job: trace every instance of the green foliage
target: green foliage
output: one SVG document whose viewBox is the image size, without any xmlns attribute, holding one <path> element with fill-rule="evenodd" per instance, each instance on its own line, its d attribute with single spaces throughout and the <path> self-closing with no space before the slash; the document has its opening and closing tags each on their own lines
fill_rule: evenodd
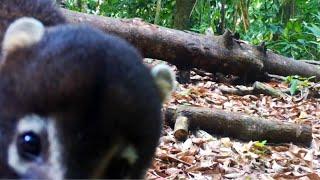
<svg viewBox="0 0 320 180">
<path fill-rule="evenodd" d="M 264 40 L 268 48 L 283 55 L 297 59 L 320 59 L 320 0 L 257 0 L 241 0 L 247 3 L 247 10 L 249 15 L 248 19 L 250 23 L 249 29 L 245 30 L 243 24 L 243 10 L 239 4 L 240 0 L 237 1 L 226 0 L 224 24 L 225 28 L 241 33 L 241 39 L 248 41 L 253 44 L 259 44 Z M 67 8 L 79 11 L 107 16 L 123 18 L 128 18 L 139 17 L 150 23 L 154 23 L 157 0 L 66 0 L 66 4 Z M 191 21 L 191 26 L 189 30 L 200 33 L 204 33 L 208 29 L 212 30 L 216 35 L 219 30 L 219 24 L 222 20 L 221 9 L 223 0 L 197 0 L 190 17 Z M 168 27 L 172 27 L 175 13 L 175 0 L 162 0 L 160 18 L 160 25 Z M 294 10 L 290 10 L 291 4 Z"/>
<path fill-rule="evenodd" d="M 296 79 L 292 79 L 292 81 L 290 83 L 290 94 L 292 95 L 296 94 L 296 93 L 298 90 L 298 80 Z"/>
<path fill-rule="evenodd" d="M 290 93 L 291 95 L 295 95 L 296 93 L 304 88 L 308 88 L 311 87 L 312 83 L 310 81 L 316 77 L 314 76 L 307 78 L 301 77 L 296 75 L 294 76 L 290 76 L 286 77 L 286 78 L 285 82 L 290 85 Z"/>
<path fill-rule="evenodd" d="M 259 141 L 255 142 L 254 145 L 255 146 L 261 148 L 265 147 L 265 146 L 267 142 L 266 140 L 262 141 L 261 142 Z"/>
<path fill-rule="evenodd" d="M 86 10 L 79 8 L 77 3 L 79 0 L 66 0 L 66 7 L 73 10 L 85 12 L 93 14 L 97 14 L 105 16 L 120 18 L 133 18 L 138 17 L 143 19 L 148 22 L 153 23 L 154 21 L 156 10 L 156 0 L 103 0 L 105 1 L 99 0 L 81 0 L 86 6 Z M 176 5 L 174 0 L 167 1 L 162 1 L 162 5 L 160 17 L 160 25 L 164 26 L 171 27 L 172 23 L 174 6 Z M 98 7 L 99 11 L 97 12 Z"/>
<path fill-rule="evenodd" d="M 266 155 L 264 154 L 269 154 L 270 152 L 271 151 L 267 148 L 266 144 L 267 142 L 265 139 L 264 141 L 260 141 L 262 142 L 258 141 L 254 142 L 253 147 L 252 145 L 251 151 L 257 154 Z"/>
<path fill-rule="evenodd" d="M 289 57 L 293 57 L 296 59 L 317 59 L 320 55 L 318 51 L 319 45 L 319 41 L 317 42 L 317 38 L 315 32 L 317 27 L 313 23 L 310 28 L 308 23 L 304 22 L 301 20 L 296 19 L 292 19 L 287 23 L 286 27 L 282 30 L 282 34 L 278 40 L 269 43 L 269 47 L 279 53 Z M 313 30 L 312 33 L 308 32 L 312 29 Z"/>
</svg>

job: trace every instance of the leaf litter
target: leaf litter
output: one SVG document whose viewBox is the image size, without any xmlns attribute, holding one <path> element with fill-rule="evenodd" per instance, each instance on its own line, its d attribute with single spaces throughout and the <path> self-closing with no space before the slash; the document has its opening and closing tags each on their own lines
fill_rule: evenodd
<svg viewBox="0 0 320 180">
<path fill-rule="evenodd" d="M 281 144 L 270 146 L 264 142 L 245 142 L 225 137 L 217 137 L 202 130 L 189 134 L 188 138 L 182 142 L 176 140 L 173 135 L 173 130 L 168 126 L 164 124 L 163 133 L 156 151 L 155 156 L 146 176 L 146 179 L 160 180 L 165 179 L 198 179 L 202 180 L 229 179 L 314 179 L 320 179 L 320 99 L 312 98 L 296 101 L 296 99 L 291 97 L 275 98 L 261 94 L 257 95 L 246 95 L 242 96 L 222 93 L 218 88 L 226 85 L 221 83 L 217 83 L 193 73 L 191 83 L 187 84 L 179 84 L 170 101 L 163 106 L 166 107 L 174 107 L 178 105 L 188 105 L 221 109 L 231 112 L 240 112 L 269 119 L 276 119 L 280 121 L 312 125 L 313 129 L 313 138 L 311 147 L 307 148 L 291 144 Z M 285 84 L 277 82 L 268 82 L 270 86 L 281 89 L 286 87 Z"/>
</svg>

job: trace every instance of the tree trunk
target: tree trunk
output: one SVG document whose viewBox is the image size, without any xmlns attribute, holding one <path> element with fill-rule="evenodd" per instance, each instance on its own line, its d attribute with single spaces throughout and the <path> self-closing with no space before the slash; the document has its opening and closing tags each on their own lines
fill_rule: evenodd
<svg viewBox="0 0 320 180">
<path fill-rule="evenodd" d="M 265 140 L 269 143 L 294 143 L 309 146 L 312 139 L 312 128 L 309 126 L 277 121 L 272 120 L 268 120 L 239 113 L 231 112 L 215 109 L 194 107 L 190 106 L 180 106 L 176 109 L 171 109 L 169 108 L 165 110 L 165 121 L 173 128 L 175 124 L 175 121 L 181 117 L 187 118 L 189 125 L 190 129 L 195 129 L 199 128 L 208 132 L 219 135 L 226 136 L 248 141 L 253 140 L 261 141 Z"/>
<path fill-rule="evenodd" d="M 174 28 L 177 29 L 181 30 L 185 30 L 189 29 L 191 25 L 190 22 L 190 17 L 194 6 L 196 2 L 196 0 L 176 0 L 176 12 L 174 18 Z M 178 71 L 177 76 L 177 81 L 180 83 L 189 83 L 190 81 L 190 72 L 186 66 L 180 66 L 177 64 Z"/>
<path fill-rule="evenodd" d="M 161 6 L 161 2 L 162 4 L 161 0 L 157 0 L 156 7 L 156 13 L 155 17 L 154 24 L 159 24 L 160 20 Z"/>
<path fill-rule="evenodd" d="M 220 36 L 208 36 L 171 29 L 158 26 L 152 24 L 146 23 L 139 19 L 118 19 L 98 16 L 75 12 L 67 10 L 63 10 L 64 14 L 71 23 L 87 23 L 99 28 L 104 32 L 118 35 L 126 39 L 137 47 L 143 54 L 146 57 L 163 60 L 180 67 L 191 68 L 195 67 L 210 72 L 219 72 L 243 76 L 248 76 L 254 80 L 264 75 L 265 72 L 284 76 L 293 75 L 298 75 L 306 77 L 315 76 L 315 80 L 320 80 L 320 72 L 317 66 L 298 61 L 267 51 L 264 45 L 256 46 L 252 46 L 234 39 L 232 35 L 229 31 Z"/>
<path fill-rule="evenodd" d="M 284 25 L 285 24 L 291 19 L 289 18 L 293 18 L 295 14 L 296 2 L 296 0 L 285 0 L 282 2 L 280 14 L 281 14 L 281 21 Z"/>
<path fill-rule="evenodd" d="M 240 0 L 239 4 L 240 4 L 241 11 L 242 15 L 243 25 L 246 32 L 248 31 L 249 27 L 250 23 L 249 25 L 249 17 L 248 8 L 247 10 L 248 5 L 246 4 L 245 0 Z"/>
<path fill-rule="evenodd" d="M 184 30 L 189 29 L 190 25 L 190 16 L 193 8 L 196 2 L 196 0 L 176 0 L 176 12 L 174 18 L 174 27 L 177 29 Z"/>
<path fill-rule="evenodd" d="M 226 17 L 225 16 L 226 12 L 225 10 L 226 0 L 222 0 L 221 2 L 220 17 L 219 23 L 217 29 L 217 34 L 219 34 L 219 35 L 224 33 L 225 31 L 225 21 Z"/>
</svg>

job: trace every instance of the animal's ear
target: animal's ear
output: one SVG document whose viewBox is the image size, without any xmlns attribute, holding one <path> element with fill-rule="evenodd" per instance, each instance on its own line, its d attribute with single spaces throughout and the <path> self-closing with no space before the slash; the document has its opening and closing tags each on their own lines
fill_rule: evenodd
<svg viewBox="0 0 320 180">
<path fill-rule="evenodd" d="M 163 64 L 159 64 L 152 68 L 151 73 L 156 83 L 160 92 L 160 95 L 163 102 L 170 96 L 170 94 L 174 89 L 176 80 L 175 75 L 171 68 L 167 65 Z"/>
<path fill-rule="evenodd" d="M 43 24 L 40 21 L 33 18 L 27 17 L 23 17 L 14 21 L 8 28 L 4 36 L 2 47 L 3 52 L 7 53 L 12 51 L 18 48 L 21 48 L 30 46 L 38 42 L 42 39 L 45 29 Z"/>
</svg>

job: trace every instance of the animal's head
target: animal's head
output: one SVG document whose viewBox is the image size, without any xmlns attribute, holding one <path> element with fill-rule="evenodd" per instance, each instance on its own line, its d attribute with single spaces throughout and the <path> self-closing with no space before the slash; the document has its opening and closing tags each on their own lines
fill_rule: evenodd
<svg viewBox="0 0 320 180">
<path fill-rule="evenodd" d="M 41 22 L 31 18 L 22 18 L 11 24 L 6 33 L 2 45 L 3 56 L 1 60 L 0 71 L 0 178 L 28 178 L 53 179 L 76 178 L 137 178 L 143 175 L 151 160 L 159 139 L 161 128 L 161 105 L 174 86 L 174 76 L 168 67 L 161 65 L 151 71 L 142 64 L 141 57 L 133 47 L 121 39 L 88 27 L 67 25 L 45 29 Z"/>
</svg>

